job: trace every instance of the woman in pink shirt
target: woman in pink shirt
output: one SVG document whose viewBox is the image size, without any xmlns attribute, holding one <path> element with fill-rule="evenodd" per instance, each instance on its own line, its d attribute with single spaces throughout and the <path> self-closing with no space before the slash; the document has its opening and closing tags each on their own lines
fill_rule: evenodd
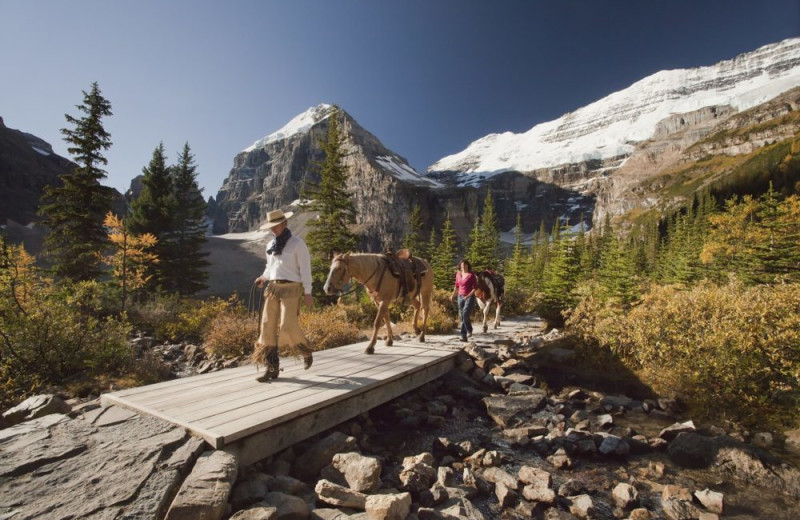
<svg viewBox="0 0 800 520">
<path fill-rule="evenodd" d="M 458 296 L 458 306 L 461 323 L 461 341 L 464 342 L 468 341 L 468 336 L 471 337 L 473 332 L 470 316 L 475 304 L 475 292 L 477 288 L 477 279 L 475 275 L 472 271 L 470 262 L 465 259 L 458 263 L 458 271 L 456 274 L 455 287 L 450 300 L 454 300 Z"/>
</svg>

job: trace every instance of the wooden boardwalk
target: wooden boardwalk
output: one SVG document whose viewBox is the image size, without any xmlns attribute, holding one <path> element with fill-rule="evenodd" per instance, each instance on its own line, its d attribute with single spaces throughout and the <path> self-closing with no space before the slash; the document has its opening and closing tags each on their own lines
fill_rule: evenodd
<svg viewBox="0 0 800 520">
<path fill-rule="evenodd" d="M 204 438 L 212 447 L 237 454 L 242 464 L 252 463 L 371 409 L 441 376 L 453 368 L 456 354 L 462 345 L 452 336 L 429 336 L 424 344 L 413 341 L 396 341 L 392 347 L 385 347 L 379 341 L 374 355 L 365 355 L 366 342 L 314 353 L 313 367 L 304 371 L 301 360 L 281 359 L 282 372 L 279 378 L 268 383 L 256 382 L 256 366 L 250 365 L 109 393 L 102 396 L 103 405 L 118 405 L 177 424 Z"/>
</svg>

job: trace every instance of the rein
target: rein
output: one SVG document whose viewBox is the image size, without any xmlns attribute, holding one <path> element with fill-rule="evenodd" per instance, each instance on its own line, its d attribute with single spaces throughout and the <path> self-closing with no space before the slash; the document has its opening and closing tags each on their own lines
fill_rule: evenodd
<svg viewBox="0 0 800 520">
<path fill-rule="evenodd" d="M 374 276 L 381 267 L 379 264 L 372 273 L 367 279 L 362 282 L 354 279 L 351 274 L 351 279 L 355 280 L 356 286 L 351 290 L 344 293 L 339 293 L 339 298 L 349 295 L 356 291 L 360 287 L 358 286 L 364 287 L 367 282 Z M 387 265 L 383 262 L 379 262 L 383 267 L 385 272 L 386 266 Z M 347 267 L 347 263 L 342 260 L 339 261 L 343 261 Z"/>
</svg>

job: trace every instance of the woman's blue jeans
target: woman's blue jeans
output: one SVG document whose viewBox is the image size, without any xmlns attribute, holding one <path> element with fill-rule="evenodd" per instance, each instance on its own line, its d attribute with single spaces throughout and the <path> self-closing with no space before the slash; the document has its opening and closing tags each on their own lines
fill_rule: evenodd
<svg viewBox="0 0 800 520">
<path fill-rule="evenodd" d="M 475 304 L 475 297 L 473 296 L 466 298 L 461 295 L 458 295 L 458 306 L 461 323 L 460 333 L 462 338 L 466 338 L 468 334 L 472 334 L 472 326 L 470 318 L 472 312 Z"/>
</svg>

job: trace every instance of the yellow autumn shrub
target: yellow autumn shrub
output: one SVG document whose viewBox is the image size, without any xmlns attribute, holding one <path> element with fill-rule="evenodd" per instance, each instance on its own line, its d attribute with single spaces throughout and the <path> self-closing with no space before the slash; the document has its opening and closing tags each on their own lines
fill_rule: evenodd
<svg viewBox="0 0 800 520">
<path fill-rule="evenodd" d="M 625 314 L 617 309 L 587 299 L 579 305 L 568 321 L 571 329 L 585 340 L 612 351 L 659 394 L 679 396 L 695 408 L 711 414 L 730 412 L 742 419 L 790 423 L 799 420 L 797 406 L 800 402 L 800 284 L 747 287 L 735 280 L 721 287 L 704 281 L 691 289 L 674 286 L 656 286 L 643 296 L 641 303 Z"/>
</svg>

